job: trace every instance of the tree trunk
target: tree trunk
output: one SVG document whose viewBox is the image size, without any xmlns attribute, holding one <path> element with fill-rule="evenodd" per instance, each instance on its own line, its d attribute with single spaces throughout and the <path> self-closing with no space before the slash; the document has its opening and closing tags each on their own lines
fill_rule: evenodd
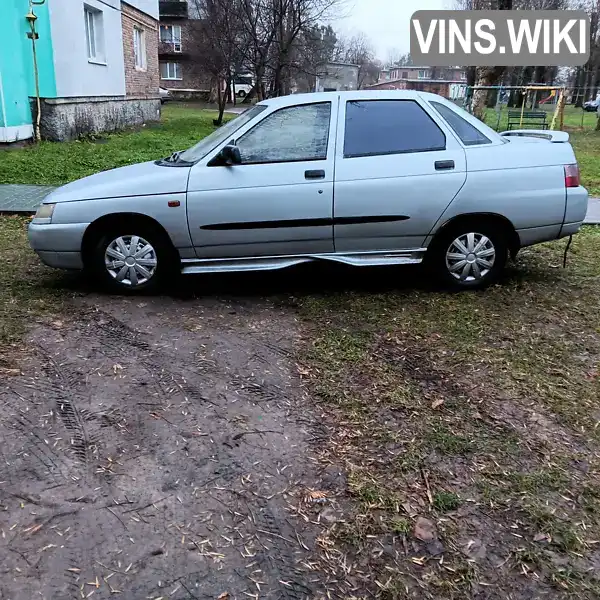
<svg viewBox="0 0 600 600">
<path fill-rule="evenodd" d="M 218 126 L 222 125 L 224 112 L 229 95 L 230 91 L 230 81 L 227 81 L 226 88 L 224 92 L 222 92 L 221 87 L 221 81 L 218 81 L 217 85 L 218 95 L 218 117 L 212 122 Z"/>
<path fill-rule="evenodd" d="M 522 67 L 514 67 L 510 79 L 510 86 L 518 86 L 520 77 L 522 71 Z M 509 95 L 509 99 L 507 105 L 510 108 L 514 108 L 517 103 L 519 95 L 518 90 L 511 89 Z"/>
<path fill-rule="evenodd" d="M 489 90 L 487 98 L 487 108 L 494 108 L 496 105 L 498 97 L 499 90 L 497 89 L 493 89 L 495 90 Z"/>
<path fill-rule="evenodd" d="M 475 89 L 473 94 L 472 107 L 472 114 L 484 122 L 488 90 L 484 89 Z M 487 86 L 491 85 L 493 68 L 487 67 L 477 68 L 477 72 L 475 86 Z"/>
<path fill-rule="evenodd" d="M 212 104 L 218 103 L 218 82 L 215 86 L 215 84 L 214 80 L 211 80 L 211 86 L 209 96 L 209 103 Z"/>
<path fill-rule="evenodd" d="M 475 86 L 487 86 L 496 85 L 499 81 L 506 67 L 480 67 L 476 69 Z M 485 112 L 488 95 L 488 90 L 474 90 L 472 104 L 472 111 L 475 116 L 484 122 L 485 116 Z M 512 10 L 512 0 L 497 0 L 497 10 Z"/>
<path fill-rule="evenodd" d="M 256 91 L 257 101 L 261 101 L 264 100 L 263 77 L 263 72 L 262 68 L 255 68 L 255 74 L 256 80 L 255 85 Z"/>
<path fill-rule="evenodd" d="M 592 70 L 589 63 L 586 66 L 585 92 L 584 102 L 591 99 L 592 75 Z"/>
</svg>

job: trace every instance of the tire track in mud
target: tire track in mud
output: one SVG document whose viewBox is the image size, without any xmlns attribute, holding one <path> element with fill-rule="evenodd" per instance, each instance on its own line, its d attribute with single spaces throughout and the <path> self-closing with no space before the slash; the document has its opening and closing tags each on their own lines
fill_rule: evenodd
<svg viewBox="0 0 600 600">
<path fill-rule="evenodd" d="M 271 509 L 268 500 L 255 493 L 252 498 L 251 520 L 255 529 L 254 535 L 268 543 L 270 550 L 262 552 L 260 564 L 265 574 L 270 574 L 270 579 L 277 586 L 276 597 L 288 600 L 300 600 L 311 596 L 313 591 L 302 582 L 307 574 L 295 566 L 298 560 L 289 549 L 290 531 L 283 531 Z M 118 356 L 125 344 L 143 352 L 143 356 L 136 358 L 149 372 L 167 377 L 167 381 L 183 376 L 171 370 L 165 370 L 164 365 L 170 358 L 161 350 L 157 350 L 148 343 L 140 339 L 140 333 L 109 315 L 102 314 L 102 325 L 94 321 L 90 324 L 94 337 L 101 339 L 104 346 L 103 353 L 108 346 Z M 286 393 L 282 388 L 272 384 L 267 386 L 252 374 L 232 379 L 236 393 L 247 395 L 252 403 L 277 401 Z M 216 458 L 221 466 L 214 469 L 215 477 L 211 478 L 210 483 L 220 482 L 229 483 L 240 478 L 243 474 L 243 467 L 234 457 L 232 453 L 218 448 Z M 183 395 L 195 402 L 207 402 L 215 404 L 186 381 L 178 385 Z M 207 361 L 200 372 L 212 376 L 218 372 L 213 361 Z M 178 364 L 194 372 L 199 367 L 190 361 L 181 360 L 178 356 Z M 278 355 L 288 358 L 289 352 L 277 348 L 274 344 L 269 344 L 267 348 Z M 270 361 L 264 357 L 260 357 L 260 363 L 270 365 Z"/>
<path fill-rule="evenodd" d="M 122 345 L 128 345 L 144 353 L 138 357 L 147 368 L 165 372 L 168 376 L 186 378 L 179 371 L 191 370 L 192 372 L 215 376 L 219 371 L 214 361 L 205 359 L 198 359 L 194 362 L 181 356 L 176 357 L 179 369 L 168 370 L 164 365 L 172 363 L 172 357 L 139 338 L 144 334 L 130 327 L 107 313 L 101 312 L 101 323 L 98 322 L 98 313 L 92 314 L 84 312 L 84 317 L 88 324 L 88 331 L 92 331 L 106 346 L 111 347 L 117 353 L 122 350 Z M 248 382 L 248 387 L 238 387 L 237 391 L 245 391 L 251 387 L 256 394 L 266 399 L 274 398 L 284 393 L 281 388 L 273 384 L 266 386 L 251 375 L 241 379 Z M 188 391 L 195 399 L 206 402 L 212 402 L 194 388 L 185 383 L 181 386 L 183 391 Z M 264 347 L 281 357 L 289 358 L 289 351 L 277 348 L 273 343 L 260 343 Z M 271 361 L 265 357 L 253 352 L 253 357 L 263 364 L 270 365 Z M 243 349 L 243 343 L 229 343 Z"/>
<path fill-rule="evenodd" d="M 290 543 L 284 540 L 289 539 L 289 532 L 283 530 L 270 508 L 268 500 L 259 497 L 256 502 L 258 510 L 253 515 L 258 536 L 265 533 L 269 542 L 276 547 L 275 552 L 267 552 L 262 561 L 264 568 L 273 575 L 273 581 L 278 581 L 281 585 L 281 598 L 288 600 L 300 600 L 312 596 L 313 590 L 303 583 L 302 579 L 306 574 L 293 566 L 299 561 L 290 551 Z"/>
<path fill-rule="evenodd" d="M 36 473 L 36 478 L 41 481 L 47 474 L 54 482 L 63 481 L 72 481 L 72 477 L 76 476 L 73 472 L 73 463 L 67 460 L 67 458 L 58 446 L 57 433 L 51 429 L 40 428 L 40 422 L 43 417 L 35 412 L 38 407 L 33 404 L 6 411 L 7 418 L 5 422 L 8 427 L 20 432 L 19 438 L 14 440 L 15 446 L 22 446 L 14 454 L 13 458 L 25 459 L 29 456 L 33 457 L 44 470 L 44 474 Z M 14 384 L 8 387 L 6 394 L 26 400 L 24 395 L 19 392 Z M 29 388 L 35 388 L 35 385 L 30 385 Z M 22 440 L 28 440 L 25 445 Z M 7 409 L 10 403 L 6 402 Z M 8 440 L 3 440 L 4 445 Z"/>
<path fill-rule="evenodd" d="M 63 364 L 59 365 L 44 347 L 39 344 L 33 351 L 43 359 L 42 369 L 46 376 L 42 391 L 51 403 L 70 438 L 70 451 L 75 458 L 84 467 L 83 474 L 90 460 L 90 449 L 91 441 L 84 421 L 79 412 L 79 405 L 87 399 L 75 389 L 79 384 L 80 374 L 69 371 L 68 366 Z"/>
<path fill-rule="evenodd" d="M 33 444 L 46 481 L 65 485 L 55 497 L 63 508 L 79 508 L 75 516 L 60 518 L 60 529 L 72 529 L 59 546 L 42 554 L 43 560 L 26 575 L 33 581 L 45 576 L 42 592 L 48 597 L 79 598 L 95 588 L 86 586 L 99 575 L 101 584 L 94 598 L 114 597 L 101 578 L 114 573 L 110 582 L 128 598 L 169 596 L 165 583 L 186 584 L 172 598 L 215 598 L 227 590 L 233 599 L 256 595 L 259 580 L 258 597 L 298 600 L 315 596 L 315 573 L 301 566 L 307 552 L 295 543 L 296 526 L 305 541 L 311 537 L 301 529 L 312 525 L 290 523 L 283 494 L 289 486 L 296 486 L 306 467 L 301 440 L 282 405 L 289 406 L 290 386 L 285 364 L 277 362 L 290 356 L 275 343 L 264 344 L 271 334 L 256 337 L 244 327 L 221 332 L 219 316 L 206 323 L 202 338 L 173 324 L 173 339 L 164 344 L 160 333 L 171 332 L 168 321 L 144 323 L 133 307 L 133 327 L 105 312 L 84 307 L 75 311 L 71 327 L 58 332 L 39 327 L 31 345 L 40 357 L 39 378 L 25 381 L 31 399 L 21 427 L 34 430 L 38 419 L 51 424 Z M 16 548 L 36 557 L 32 543 L 47 545 L 51 532 L 43 529 L 33 542 L 25 536 Z M 108 456 L 113 458 L 114 472 L 98 472 Z M 201 552 L 203 540 L 209 540 L 217 559 Z M 246 559 L 243 546 L 248 540 L 257 557 Z M 47 433 L 64 439 L 55 446 L 44 441 Z M 254 561 L 261 573 L 255 576 L 248 565 Z M 189 445 L 189 460 L 183 458 L 181 447 Z M 142 328 L 149 324 L 148 332 L 135 329 L 136 317 Z M 83 504 L 70 504 L 91 491 Z M 288 472 L 277 468 L 293 462 Z M 193 539 L 200 547 L 188 548 Z"/>
<path fill-rule="evenodd" d="M 159 392 L 158 404 L 164 409 L 168 407 L 175 395 L 180 397 L 179 407 L 184 406 L 190 410 L 208 406 L 220 420 L 224 419 L 217 403 L 210 399 L 195 386 L 190 383 L 185 375 L 186 371 L 198 375 L 198 365 L 189 360 L 184 360 L 177 356 L 178 370 L 164 367 L 173 363 L 173 357 L 155 348 L 149 343 L 141 339 L 142 334 L 106 313 L 102 313 L 102 324 L 95 319 L 90 320 L 88 315 L 83 316 L 87 324 L 86 331 L 91 339 L 91 345 L 95 341 L 99 342 L 98 352 L 113 360 L 121 360 L 125 351 L 129 360 L 135 360 L 135 364 L 140 366 L 144 369 Z M 223 449 L 218 446 L 216 460 L 220 463 L 227 462 L 227 469 L 223 469 L 218 478 L 230 481 L 243 474 L 243 469 L 230 453 L 225 452 L 226 456 L 222 456 Z M 217 371 L 215 364 L 211 361 L 205 361 L 200 367 L 200 374 L 216 375 Z M 182 424 L 168 421 L 178 427 Z M 130 349 L 136 350 L 133 357 Z"/>
</svg>

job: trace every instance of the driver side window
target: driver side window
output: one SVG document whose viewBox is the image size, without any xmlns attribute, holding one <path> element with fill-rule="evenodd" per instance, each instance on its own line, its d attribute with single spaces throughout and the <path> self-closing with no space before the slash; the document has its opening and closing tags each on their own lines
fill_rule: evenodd
<svg viewBox="0 0 600 600">
<path fill-rule="evenodd" d="M 331 102 L 324 102 L 283 108 L 269 115 L 239 139 L 237 143 L 242 159 L 242 164 L 255 164 L 300 161 L 325 160 L 327 156 L 327 148 L 329 133 L 331 106 Z"/>
</svg>

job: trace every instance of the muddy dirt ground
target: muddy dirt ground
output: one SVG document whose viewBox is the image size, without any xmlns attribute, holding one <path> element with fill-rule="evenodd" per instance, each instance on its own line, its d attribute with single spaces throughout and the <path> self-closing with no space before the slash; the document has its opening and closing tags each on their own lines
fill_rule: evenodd
<svg viewBox="0 0 600 600">
<path fill-rule="evenodd" d="M 314 560 L 319 534 L 326 525 L 319 510 L 321 490 L 332 496 L 344 485 L 334 467 L 323 471 L 311 453 L 311 444 L 318 443 L 319 431 L 290 353 L 299 329 L 292 309 L 283 301 L 211 295 L 202 298 L 144 297 L 115 297 L 78 293 L 64 316 L 35 324 L 25 340 L 26 350 L 15 357 L 15 367 L 3 375 L 1 388 L 0 449 L 0 598 L 13 600 L 122 597 L 129 599 L 318 598 L 329 584 Z"/>
</svg>

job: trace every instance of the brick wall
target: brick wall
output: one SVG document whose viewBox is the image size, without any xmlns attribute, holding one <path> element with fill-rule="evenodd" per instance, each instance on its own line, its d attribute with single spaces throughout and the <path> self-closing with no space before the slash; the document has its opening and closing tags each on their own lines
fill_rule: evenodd
<svg viewBox="0 0 600 600">
<path fill-rule="evenodd" d="M 159 84 L 158 43 L 158 21 L 122 1 L 122 21 L 126 90 L 127 96 L 157 97 Z M 141 69 L 135 65 L 134 34 L 135 27 L 144 31 L 146 56 L 146 67 Z"/>
<path fill-rule="evenodd" d="M 172 90 L 185 90 L 206 91 L 210 90 L 210 76 L 203 70 L 201 58 L 197 54 L 198 45 L 195 41 L 195 36 L 199 35 L 199 31 L 193 25 L 193 21 L 180 19 L 172 20 L 162 18 L 159 25 L 176 25 L 181 26 L 181 52 L 174 52 L 169 44 L 159 43 L 160 62 L 173 62 L 181 64 L 181 80 L 160 80 L 160 86 Z"/>
</svg>

